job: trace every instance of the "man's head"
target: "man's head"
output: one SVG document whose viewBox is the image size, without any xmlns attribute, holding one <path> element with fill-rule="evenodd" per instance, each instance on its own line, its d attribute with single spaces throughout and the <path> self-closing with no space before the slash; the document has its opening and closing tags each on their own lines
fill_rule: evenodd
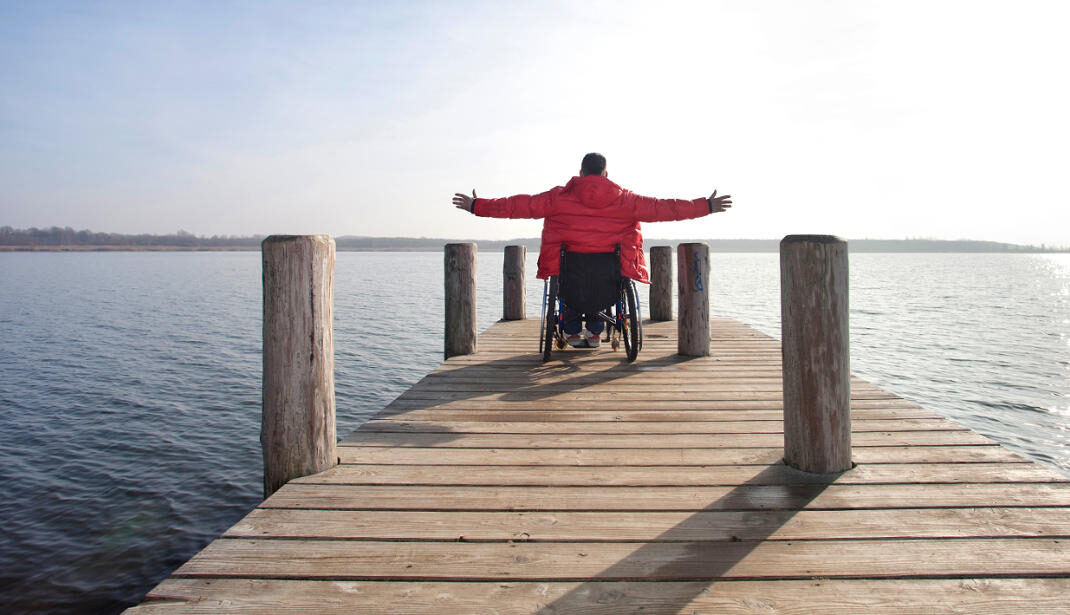
<svg viewBox="0 0 1070 615">
<path fill-rule="evenodd" d="M 587 153 L 582 160 L 580 172 L 581 176 L 596 175 L 607 176 L 606 169 L 606 159 L 603 155 L 596 153 Z"/>
</svg>

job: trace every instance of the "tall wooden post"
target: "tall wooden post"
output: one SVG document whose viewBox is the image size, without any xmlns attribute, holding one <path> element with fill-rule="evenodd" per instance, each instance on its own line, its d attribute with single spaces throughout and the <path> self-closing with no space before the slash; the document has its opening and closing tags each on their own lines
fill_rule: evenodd
<svg viewBox="0 0 1070 615">
<path fill-rule="evenodd" d="M 704 243 L 685 243 L 677 246 L 677 260 L 679 310 L 678 325 L 678 354 L 686 356 L 708 356 L 710 352 L 709 276 L 709 246 Z"/>
<path fill-rule="evenodd" d="M 327 235 L 309 236 L 270 236 L 262 242 L 263 284 L 263 406 L 261 439 L 264 461 L 264 493 L 266 498 L 291 479 L 323 471 L 337 464 L 334 377 L 333 315 L 333 283 L 335 256 L 335 241 Z"/>
<path fill-rule="evenodd" d="M 784 238 L 780 245 L 782 324 L 782 360 L 784 403 L 785 462 L 800 470 L 818 473 L 839 472 L 851 469 L 850 374 L 848 312 L 848 262 L 846 241 L 833 236 L 813 235 L 792 235 Z"/>
<path fill-rule="evenodd" d="M 476 352 L 476 257 L 477 251 L 475 243 L 460 243 L 445 245 L 444 269 L 445 273 L 445 320 L 444 353 L 446 359 L 455 356 L 470 354 Z"/>
<path fill-rule="evenodd" d="M 672 259 L 670 246 L 656 246 L 650 248 L 651 280 L 649 297 L 650 309 L 650 319 L 656 321 L 669 321 L 673 319 L 672 308 Z"/>
<path fill-rule="evenodd" d="M 526 256 L 526 246 L 518 245 L 505 246 L 503 269 L 503 320 L 522 320 L 526 318 L 525 306 L 526 302 L 525 272 Z"/>
</svg>

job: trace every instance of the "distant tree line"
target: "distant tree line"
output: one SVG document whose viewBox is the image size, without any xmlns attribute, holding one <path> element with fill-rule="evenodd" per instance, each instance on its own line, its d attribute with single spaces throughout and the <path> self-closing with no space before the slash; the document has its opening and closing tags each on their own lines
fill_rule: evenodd
<svg viewBox="0 0 1070 615">
<path fill-rule="evenodd" d="M 258 249 L 265 236 L 245 236 L 217 235 L 201 237 L 182 230 L 170 235 L 101 233 L 61 227 L 18 229 L 3 225 L 0 229 L 0 247 L 19 249 L 92 249 L 96 248 L 143 249 Z M 1066 252 L 1066 247 L 1023 245 L 987 241 L 916 239 L 895 240 L 853 239 L 849 241 L 849 251 L 857 252 Z M 344 251 L 437 251 L 447 244 L 458 240 L 432 238 L 342 236 L 335 238 L 337 250 Z M 646 246 L 673 245 L 687 241 L 705 241 L 713 252 L 778 252 L 779 239 L 745 239 L 669 240 L 647 239 Z M 480 250 L 497 251 L 508 245 L 525 245 L 530 250 L 539 251 L 539 238 L 518 238 L 509 240 L 476 240 Z"/>
<path fill-rule="evenodd" d="M 76 230 L 70 227 L 61 227 L 17 229 L 4 225 L 0 230 L 0 246 L 31 247 L 132 247 L 230 248 L 235 247 L 259 247 L 263 236 L 251 236 L 247 237 L 215 235 L 210 237 L 200 237 L 182 230 L 166 235 L 105 233 L 86 230 Z"/>
<path fill-rule="evenodd" d="M 870 239 L 850 239 L 848 243 L 850 252 L 910 252 L 917 253 L 950 252 L 1018 253 L 1063 252 L 1067 249 L 1043 245 L 1039 246 L 1012 244 L 988 241 L 916 239 L 890 240 Z M 441 250 L 444 245 L 458 240 L 434 238 L 367 237 L 350 236 L 336 237 L 337 250 L 375 250 L 392 251 L 415 250 L 432 251 Z M 669 245 L 691 242 L 706 242 L 712 252 L 742 253 L 779 252 L 780 239 L 707 239 L 663 240 L 654 238 L 645 240 L 646 246 Z M 524 245 L 531 251 L 539 251 L 540 238 L 517 238 L 508 240 L 474 240 L 480 251 L 500 251 L 507 245 Z"/>
</svg>

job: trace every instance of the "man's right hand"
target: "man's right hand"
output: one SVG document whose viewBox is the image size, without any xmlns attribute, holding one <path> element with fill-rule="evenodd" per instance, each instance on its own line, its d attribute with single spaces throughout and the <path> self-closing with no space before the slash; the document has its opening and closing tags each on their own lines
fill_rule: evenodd
<svg viewBox="0 0 1070 615">
<path fill-rule="evenodd" d="M 710 214 L 722 212 L 732 207 L 731 195 L 726 195 L 718 196 L 716 189 L 707 199 L 710 206 Z"/>
<path fill-rule="evenodd" d="M 476 191 L 473 189 L 471 197 L 462 193 L 456 193 L 452 201 L 457 208 L 470 212 L 472 211 L 472 205 L 476 197 Z"/>
</svg>

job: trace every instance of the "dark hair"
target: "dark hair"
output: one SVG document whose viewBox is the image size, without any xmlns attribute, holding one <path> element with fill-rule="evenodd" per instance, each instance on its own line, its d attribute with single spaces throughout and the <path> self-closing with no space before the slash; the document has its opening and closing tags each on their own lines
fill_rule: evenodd
<svg viewBox="0 0 1070 615">
<path fill-rule="evenodd" d="M 581 164 L 581 175 L 600 175 L 606 170 L 606 159 L 603 155 L 596 153 L 588 153 L 583 157 Z"/>
</svg>

